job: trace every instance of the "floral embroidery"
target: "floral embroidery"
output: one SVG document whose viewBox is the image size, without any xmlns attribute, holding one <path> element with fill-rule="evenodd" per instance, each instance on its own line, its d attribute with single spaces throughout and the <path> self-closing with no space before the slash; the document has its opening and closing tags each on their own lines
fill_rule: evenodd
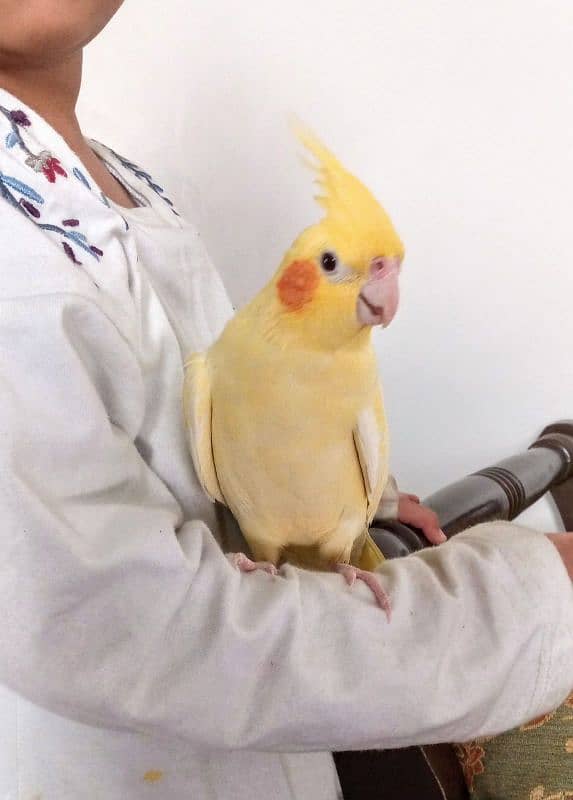
<svg viewBox="0 0 573 800">
<path fill-rule="evenodd" d="M 28 212 L 32 216 L 36 218 L 40 218 L 40 212 L 37 208 L 27 201 L 22 198 L 20 201 L 22 205 Z"/>
<path fill-rule="evenodd" d="M 43 172 L 49 182 L 54 183 L 58 174 L 67 178 L 67 174 L 61 165 L 58 159 L 53 156 L 49 151 L 43 150 L 38 154 L 32 153 L 26 145 L 20 132 L 19 127 L 25 128 L 31 127 L 31 123 L 25 112 L 19 109 L 10 111 L 0 106 L 0 110 L 10 122 L 11 126 L 11 130 L 6 139 L 6 147 L 9 149 L 17 145 L 27 153 L 26 164 L 31 167 L 37 172 Z"/>
<path fill-rule="evenodd" d="M 41 228 L 57 234 L 61 237 L 61 244 L 68 258 L 76 265 L 83 265 L 76 253 L 77 249 L 83 250 L 98 261 L 103 257 L 104 253 L 100 248 L 89 243 L 86 236 L 78 230 L 81 222 L 74 217 L 63 220 L 61 225 L 41 221 L 44 199 L 38 191 L 16 177 L 4 174 L 0 169 L 0 195 L 14 207 L 33 221 Z M 49 183 L 55 183 L 58 178 L 69 179 L 68 174 L 59 160 L 49 150 L 42 150 L 38 153 L 29 149 L 23 134 L 32 124 L 26 113 L 21 109 L 9 110 L 0 105 L 0 120 L 3 115 L 9 123 L 10 129 L 5 139 L 6 149 L 19 148 L 25 155 L 25 164 L 37 173 L 42 173 Z M 179 216 L 173 205 L 172 201 L 165 197 L 163 188 L 153 181 L 151 175 L 132 162 L 126 159 L 105 145 L 100 146 L 112 153 L 122 165 L 141 180 L 168 204 L 174 214 Z M 109 201 L 103 193 L 93 191 L 89 181 L 78 167 L 73 167 L 71 173 L 76 180 L 81 183 L 107 207 L 111 208 Z M 123 218 L 127 231 L 129 227 L 128 221 Z"/>
<path fill-rule="evenodd" d="M 474 788 L 474 780 L 476 776 L 483 773 L 485 769 L 483 762 L 485 755 L 484 749 L 479 745 L 473 742 L 462 744 L 458 744 L 454 745 L 455 752 L 461 764 L 467 786 L 471 792 Z"/>
<path fill-rule="evenodd" d="M 50 152 L 44 150 L 38 155 L 31 155 L 26 159 L 25 163 L 33 168 L 37 172 L 42 171 L 47 178 L 49 182 L 54 183 L 56 179 L 56 173 L 67 178 L 67 174 L 61 165 L 58 159 L 52 156 Z"/>
<path fill-rule="evenodd" d="M 103 251 L 95 246 L 89 244 L 85 235 L 76 230 L 68 230 L 57 225 L 40 222 L 41 213 L 38 207 L 44 204 L 44 200 L 37 192 L 27 185 L 10 176 L 6 175 L 0 171 L 0 194 L 14 207 L 35 221 L 39 228 L 57 233 L 72 241 L 78 247 L 87 252 L 98 261 L 103 255 Z M 68 242 L 62 242 L 66 254 L 77 264 L 83 263 L 76 259 L 73 249 Z M 35 205 L 22 197 L 18 199 L 10 189 L 29 198 L 37 204 Z"/>
<path fill-rule="evenodd" d="M 22 126 L 27 127 L 31 126 L 31 122 L 26 115 L 22 110 L 14 110 L 10 112 L 10 118 L 17 124 Z"/>
<path fill-rule="evenodd" d="M 67 174 L 56 157 L 47 151 L 42 151 L 38 154 L 33 153 L 27 146 L 18 127 L 30 127 L 31 123 L 26 114 L 21 109 L 9 111 L 0 105 L 0 111 L 10 122 L 11 130 L 8 134 L 5 141 L 6 146 L 9 150 L 17 145 L 27 154 L 26 164 L 38 172 L 42 171 L 50 182 L 55 182 L 57 173 L 67 178 Z M 92 192 L 91 185 L 80 169 L 74 167 L 72 171 L 75 178 L 86 186 Z M 98 198 L 105 206 L 110 207 L 109 201 L 101 191 Z"/>
<path fill-rule="evenodd" d="M 70 246 L 67 242 L 62 242 L 65 251 L 68 256 L 72 261 L 72 262 L 76 264 L 81 265 L 81 262 L 78 261 L 75 256 L 74 252 Z"/>
<path fill-rule="evenodd" d="M 12 176 L 7 175 L 0 171 L 0 193 L 11 205 L 36 223 L 41 229 L 53 232 L 63 237 L 62 245 L 65 253 L 74 264 L 81 265 L 71 244 L 87 253 L 98 262 L 103 255 L 103 250 L 89 243 L 86 236 L 78 230 L 66 230 L 66 228 L 77 228 L 80 224 L 79 219 L 71 218 L 62 221 L 62 226 L 40 221 L 42 215 L 41 208 L 44 204 L 44 198 L 34 189 L 26 183 Z M 0 104 L 0 112 L 9 122 L 11 129 L 6 138 L 6 147 L 10 149 L 17 146 L 26 153 L 25 164 L 38 173 L 42 172 L 50 183 L 54 183 L 58 175 L 64 178 L 69 178 L 59 160 L 46 150 L 42 150 L 39 154 L 32 152 L 27 145 L 20 130 L 30 127 L 31 123 L 25 112 L 19 109 L 9 111 Z M 73 173 L 77 180 L 84 184 L 91 191 L 89 183 L 79 169 L 74 168 Z"/>
<path fill-rule="evenodd" d="M 172 211 L 176 216 L 180 216 L 176 210 L 175 210 L 173 202 L 164 195 L 164 189 L 159 185 L 153 181 L 151 175 L 132 162 L 121 156 L 111 148 L 98 142 L 96 142 L 114 155 L 123 166 L 131 171 L 138 178 L 146 182 L 149 187 L 165 202 L 168 204 Z"/>
<path fill-rule="evenodd" d="M 82 183 L 92 192 L 92 188 L 89 182 L 79 168 L 74 167 L 72 171 L 75 177 Z M 104 193 L 100 191 L 98 197 L 98 198 L 103 204 L 109 208 L 111 208 L 110 204 Z"/>
</svg>

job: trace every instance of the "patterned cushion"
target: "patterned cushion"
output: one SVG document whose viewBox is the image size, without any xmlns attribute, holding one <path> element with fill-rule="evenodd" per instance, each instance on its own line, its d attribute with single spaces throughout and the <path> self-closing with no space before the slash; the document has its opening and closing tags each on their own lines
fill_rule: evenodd
<svg viewBox="0 0 573 800">
<path fill-rule="evenodd" d="M 573 693 L 558 709 L 506 733 L 454 746 L 463 769 L 471 800 L 573 800 Z"/>
</svg>

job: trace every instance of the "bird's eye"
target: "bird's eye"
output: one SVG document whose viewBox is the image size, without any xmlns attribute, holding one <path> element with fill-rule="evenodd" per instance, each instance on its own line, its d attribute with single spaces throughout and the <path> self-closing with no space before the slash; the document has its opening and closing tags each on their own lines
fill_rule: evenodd
<svg viewBox="0 0 573 800">
<path fill-rule="evenodd" d="M 337 260 L 336 255 L 331 252 L 324 252 L 321 257 L 321 266 L 325 272 L 332 272 L 336 269 L 337 265 Z"/>
</svg>

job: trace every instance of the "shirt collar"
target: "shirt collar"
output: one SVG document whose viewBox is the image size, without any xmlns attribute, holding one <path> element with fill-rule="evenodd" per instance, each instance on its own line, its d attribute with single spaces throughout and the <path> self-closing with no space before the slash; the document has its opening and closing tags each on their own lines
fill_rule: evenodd
<svg viewBox="0 0 573 800">
<path fill-rule="evenodd" d="M 23 161 L 26 166 L 46 179 L 48 183 L 57 184 L 58 180 L 71 179 L 81 184 L 81 192 L 89 191 L 93 197 L 116 213 L 120 213 L 110 203 L 78 156 L 59 133 L 36 111 L 0 86 L 0 131 L 6 133 L 0 140 L 0 150 Z M 85 139 L 93 152 L 105 163 L 107 168 L 135 198 L 140 206 L 155 206 L 165 215 L 166 210 L 171 215 L 179 216 L 172 202 L 165 196 L 163 188 L 155 181 L 149 173 L 130 160 L 120 155 L 109 147 L 93 139 Z"/>
</svg>

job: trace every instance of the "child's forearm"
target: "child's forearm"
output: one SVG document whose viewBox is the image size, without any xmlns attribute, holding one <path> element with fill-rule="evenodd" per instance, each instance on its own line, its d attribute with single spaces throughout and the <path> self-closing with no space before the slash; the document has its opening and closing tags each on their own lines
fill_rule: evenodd
<svg viewBox="0 0 573 800">
<path fill-rule="evenodd" d="M 503 523 L 458 536 L 455 542 L 382 565 L 377 574 L 392 603 L 392 622 L 379 612 L 367 586 L 358 585 L 349 591 L 340 575 L 299 570 L 286 564 L 279 576 L 240 573 L 231 567 L 205 523 L 181 520 L 181 508 L 159 477 L 143 460 L 134 443 L 142 422 L 141 368 L 133 349 L 94 301 L 69 292 L 4 301 L 0 334 L 0 400 L 2 499 L 0 594 L 3 622 L 0 637 L 0 681 L 21 695 L 59 714 L 94 724 L 183 738 L 197 751 L 237 748 L 282 751 L 353 749 L 461 739 L 509 728 L 559 703 L 571 689 L 570 664 L 573 659 L 572 588 L 557 551 L 545 538 Z"/>
</svg>

